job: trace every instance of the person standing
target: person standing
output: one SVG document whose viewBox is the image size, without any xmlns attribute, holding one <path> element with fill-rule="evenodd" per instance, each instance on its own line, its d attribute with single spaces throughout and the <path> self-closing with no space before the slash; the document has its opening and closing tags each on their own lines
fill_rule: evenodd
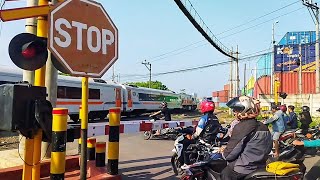
<svg viewBox="0 0 320 180">
<path fill-rule="evenodd" d="M 264 124 L 272 124 L 272 138 L 274 145 L 275 152 L 274 155 L 275 158 L 278 158 L 280 153 L 279 150 L 279 140 L 280 136 L 285 130 L 285 123 L 283 117 L 283 111 L 279 109 L 279 107 L 275 105 L 273 105 L 271 109 L 274 114 L 273 117 L 269 118 L 268 120 L 264 121 Z"/>
<path fill-rule="evenodd" d="M 294 110 L 296 108 L 292 105 L 290 105 L 288 106 L 289 118 L 289 122 L 288 120 L 287 125 L 292 129 L 297 129 L 298 127 L 298 120 L 297 115 Z"/>
</svg>

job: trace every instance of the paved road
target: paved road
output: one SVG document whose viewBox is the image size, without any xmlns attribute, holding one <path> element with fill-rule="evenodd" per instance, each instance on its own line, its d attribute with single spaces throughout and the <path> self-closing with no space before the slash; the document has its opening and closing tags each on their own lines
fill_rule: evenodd
<svg viewBox="0 0 320 180">
<path fill-rule="evenodd" d="M 137 134 L 121 134 L 120 139 L 120 163 L 119 165 L 120 171 L 123 175 L 123 179 L 179 179 L 175 177 L 171 169 L 170 160 L 172 153 L 171 151 L 173 147 L 173 141 L 169 140 L 144 140 L 141 133 Z M 0 168 L 8 167 L 13 166 L 22 165 L 22 162 L 17 153 L 17 150 L 7 150 L 5 151 L 0 151 Z M 308 170 L 316 163 L 320 160 L 320 156 L 311 157 L 307 155 L 305 162 Z M 77 153 L 77 140 L 73 143 L 68 143 L 67 148 L 67 154 L 72 155 Z M 97 137 L 97 141 L 107 141 L 108 136 L 101 136 Z M 316 173 L 320 173 L 320 169 L 316 169 Z"/>
<path fill-rule="evenodd" d="M 178 179 L 173 173 L 171 168 L 170 159 L 172 154 L 171 150 L 173 149 L 173 140 L 144 140 L 141 132 L 138 134 L 125 134 L 120 136 L 120 163 L 119 167 L 124 179 Z M 318 155 L 313 157 L 311 156 L 306 156 L 305 163 L 307 167 L 307 171 L 319 161 L 320 163 L 320 156 Z M 98 140 L 104 140 L 107 138 L 105 137 L 98 137 L 97 141 Z M 320 174 L 320 168 L 316 171 Z"/>
</svg>

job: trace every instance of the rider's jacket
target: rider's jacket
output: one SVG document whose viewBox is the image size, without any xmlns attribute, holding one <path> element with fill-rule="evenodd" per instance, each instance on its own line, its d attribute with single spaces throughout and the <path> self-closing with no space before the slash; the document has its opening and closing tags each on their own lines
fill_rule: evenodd
<svg viewBox="0 0 320 180">
<path fill-rule="evenodd" d="M 274 117 L 272 117 L 266 121 L 265 120 L 265 124 L 273 123 L 272 124 L 272 128 L 273 132 L 281 132 L 281 133 L 285 131 L 286 128 L 284 119 L 284 115 L 283 111 L 279 110 L 277 111 L 276 111 L 274 115 L 272 116 Z"/>
<path fill-rule="evenodd" d="M 223 156 L 227 161 L 229 166 L 235 171 L 242 174 L 249 174 L 257 169 L 265 168 L 266 162 L 268 155 L 271 151 L 272 147 L 272 139 L 268 127 L 255 119 L 248 119 L 246 120 L 242 120 L 234 127 L 232 135 L 229 140 L 226 148 L 223 152 Z"/>
<path fill-rule="evenodd" d="M 207 143 L 211 143 L 216 137 L 216 136 L 219 132 L 220 127 L 221 129 L 221 125 L 218 120 L 218 119 L 215 115 L 211 113 L 207 113 L 201 117 L 196 128 L 196 132 L 193 135 L 194 138 L 198 137 Z"/>
</svg>

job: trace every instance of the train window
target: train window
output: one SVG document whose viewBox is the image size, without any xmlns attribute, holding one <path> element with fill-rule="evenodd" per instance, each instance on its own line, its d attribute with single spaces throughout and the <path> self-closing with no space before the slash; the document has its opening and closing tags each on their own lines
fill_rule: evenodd
<svg viewBox="0 0 320 180">
<path fill-rule="evenodd" d="M 164 101 L 165 97 L 165 96 L 162 95 L 150 94 L 139 93 L 139 100 L 142 101 Z"/>
<path fill-rule="evenodd" d="M 7 81 L 0 81 L 0 85 L 5 84 L 13 84 L 13 82 Z"/>
<path fill-rule="evenodd" d="M 71 87 L 66 87 L 66 98 L 69 99 L 81 99 L 82 92 L 81 88 Z"/>
<path fill-rule="evenodd" d="M 57 94 L 57 98 L 64 99 L 81 99 L 82 93 L 82 92 L 81 88 L 74 87 L 58 86 Z M 100 99 L 100 90 L 98 89 L 89 89 L 89 99 Z"/>
<path fill-rule="evenodd" d="M 89 89 L 89 99 L 100 99 L 100 89 Z"/>
<path fill-rule="evenodd" d="M 66 87 L 62 86 L 58 86 L 57 89 L 57 98 L 64 99 L 66 99 L 67 95 L 66 97 Z"/>
</svg>

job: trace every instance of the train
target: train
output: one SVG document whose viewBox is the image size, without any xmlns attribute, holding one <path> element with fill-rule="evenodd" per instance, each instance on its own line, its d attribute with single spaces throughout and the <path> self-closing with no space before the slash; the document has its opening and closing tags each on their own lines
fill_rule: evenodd
<svg viewBox="0 0 320 180">
<path fill-rule="evenodd" d="M 144 88 L 131 85 L 116 83 L 112 81 L 107 81 L 97 78 L 89 78 L 88 112 L 88 116 L 89 120 L 102 119 L 106 118 L 109 109 L 113 107 L 119 107 L 121 110 L 121 114 L 125 116 L 138 116 L 144 113 L 160 110 L 160 103 L 164 101 L 167 102 L 169 110 L 183 110 L 194 111 L 197 107 L 197 99 L 196 94 L 176 93 L 172 91 Z M 81 107 L 81 98 L 82 94 L 81 85 L 81 77 L 76 77 L 61 75 L 59 73 L 57 83 L 57 96 L 56 107 L 61 108 L 61 107 L 68 108 L 70 119 L 76 122 L 79 120 L 79 110 Z M 0 85 L 4 84 L 22 82 L 23 78 L 23 74 L 22 70 L 16 69 L 11 69 L 0 67 Z"/>
</svg>

